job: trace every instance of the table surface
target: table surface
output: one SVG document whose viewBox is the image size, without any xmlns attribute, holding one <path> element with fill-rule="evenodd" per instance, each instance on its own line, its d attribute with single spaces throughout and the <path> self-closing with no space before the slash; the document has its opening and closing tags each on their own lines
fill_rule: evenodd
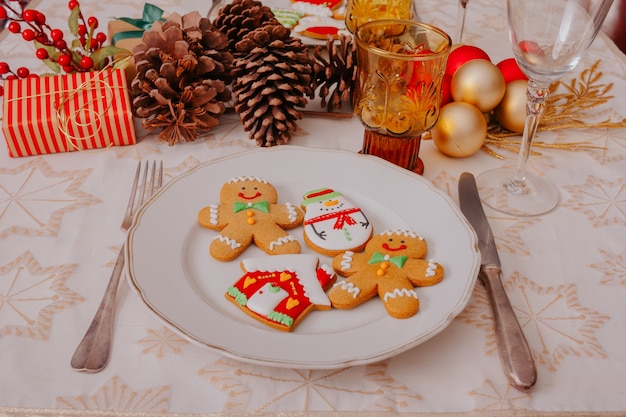
<svg viewBox="0 0 626 417">
<path fill-rule="evenodd" d="M 246 364 L 189 342 L 156 318 L 124 281 L 119 292 L 113 351 L 109 367 L 97 374 L 81 374 L 69 368 L 70 357 L 93 316 L 125 236 L 119 227 L 137 160 L 163 159 L 167 182 L 203 162 L 256 148 L 234 115 L 226 115 L 219 126 L 192 143 L 169 146 L 137 125 L 138 143 L 132 146 L 10 159 L 0 148 L 0 416 L 51 415 L 134 415 L 191 413 L 235 415 L 334 416 L 360 414 L 497 416 L 624 415 L 626 411 L 626 155 L 626 128 L 571 129 L 540 133 L 540 140 L 553 143 L 585 141 L 598 148 L 581 150 L 539 149 L 541 155 L 531 156 L 529 169 L 550 179 L 559 187 L 561 202 L 557 210 L 537 218 L 515 218 L 486 209 L 504 265 L 504 284 L 536 360 L 539 381 L 533 390 L 524 394 L 509 386 L 503 373 L 495 342 L 491 310 L 483 286 L 478 284 L 467 307 L 444 331 L 420 345 L 382 362 L 333 370 L 305 370 Z M 477 174 L 489 168 L 514 165 L 516 154 L 497 149 L 503 160 L 481 151 L 465 159 L 444 157 L 429 140 L 424 142 L 420 153 L 426 165 L 425 177 L 457 202 L 457 180 L 464 170 Z M 603 83 L 614 83 L 610 102 L 587 111 L 591 121 L 626 118 L 626 59 L 602 33 L 570 79 L 599 60 Z M 464 42 L 486 49 L 495 63 L 510 56 L 503 0 L 471 0 Z M 293 136 L 292 145 L 359 151 L 363 129 L 357 120 L 304 116 Z M 456 2 L 417 0 L 419 18 L 453 33 L 456 13 Z M 104 21 L 117 16 L 140 17 L 142 4 L 122 0 L 83 3 L 83 11 Z M 12 34 L 0 42 L 0 56 L 38 68 L 32 48 Z M 63 28 L 67 17 L 66 0 L 43 0 L 37 8 Z M 208 4 L 168 0 L 152 2 L 168 12 L 208 11 Z"/>
</svg>

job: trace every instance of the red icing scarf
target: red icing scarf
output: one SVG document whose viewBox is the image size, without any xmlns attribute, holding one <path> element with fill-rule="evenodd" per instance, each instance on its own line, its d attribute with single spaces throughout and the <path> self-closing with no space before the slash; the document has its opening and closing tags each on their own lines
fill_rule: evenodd
<svg viewBox="0 0 626 417">
<path fill-rule="evenodd" d="M 303 225 L 307 225 L 336 218 L 337 219 L 333 227 L 335 229 L 343 229 L 344 224 L 351 225 L 356 224 L 356 221 L 348 215 L 355 213 L 360 212 L 360 208 L 352 208 L 330 213 L 325 214 L 306 220 Z"/>
</svg>

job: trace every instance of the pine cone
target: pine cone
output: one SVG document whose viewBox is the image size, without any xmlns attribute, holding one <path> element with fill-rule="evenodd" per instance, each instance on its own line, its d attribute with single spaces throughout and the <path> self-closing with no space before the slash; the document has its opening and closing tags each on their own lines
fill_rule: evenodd
<svg viewBox="0 0 626 417">
<path fill-rule="evenodd" d="M 177 142 L 192 141 L 198 136 L 198 130 L 207 130 L 219 124 L 219 119 L 225 110 L 224 102 L 231 100 L 231 93 L 227 86 L 230 82 L 233 57 L 228 50 L 228 39 L 205 18 L 202 18 L 197 11 L 181 16 L 174 14 L 162 25 L 155 24 L 151 30 L 144 32 L 142 42 L 133 49 L 137 70 L 137 74 L 131 84 L 134 114 L 142 120 L 143 127 L 149 130 L 163 128 L 158 137 L 172 145 Z"/>
<path fill-rule="evenodd" d="M 213 23 L 218 29 L 228 37 L 229 41 L 229 48 L 236 57 L 238 55 L 235 45 L 245 37 L 250 32 L 257 28 L 266 24 L 277 24 L 274 14 L 269 7 L 263 5 L 261 1 L 253 0 L 233 0 L 233 2 L 224 6 L 218 13 L 217 17 Z"/>
<path fill-rule="evenodd" d="M 289 143 L 291 133 L 296 127 L 295 121 L 302 117 L 296 106 L 304 107 L 307 103 L 306 95 L 312 95 L 311 84 L 312 63 L 306 47 L 299 38 L 290 37 L 290 30 L 279 24 L 268 24 L 249 33 L 236 46 L 242 57 L 235 58 L 233 72 L 234 78 L 232 89 L 235 96 L 234 109 L 239 114 L 245 131 L 249 131 L 249 138 L 255 140 L 259 146 L 267 147 Z"/>
<path fill-rule="evenodd" d="M 356 50 L 351 36 L 341 35 L 338 43 L 329 35 L 326 47 L 327 55 L 324 53 L 322 45 L 316 47 L 313 53 L 315 60 L 313 67 L 314 71 L 313 74 L 312 87 L 314 91 L 320 88 L 318 93 L 321 100 L 321 106 L 326 108 L 330 112 L 339 109 L 344 101 L 349 101 L 356 78 Z"/>
</svg>

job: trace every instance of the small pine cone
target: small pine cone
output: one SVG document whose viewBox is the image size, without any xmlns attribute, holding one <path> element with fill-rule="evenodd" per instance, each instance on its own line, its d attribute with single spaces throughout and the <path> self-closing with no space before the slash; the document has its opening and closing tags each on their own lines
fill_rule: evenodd
<svg viewBox="0 0 626 417">
<path fill-rule="evenodd" d="M 235 46 L 237 42 L 241 41 L 246 35 L 257 28 L 266 24 L 277 24 L 274 14 L 270 8 L 263 5 L 261 1 L 253 0 L 233 0 L 232 3 L 226 5 L 219 10 L 218 14 L 213 23 L 220 31 L 226 35 L 229 41 L 229 49 L 236 57 L 237 54 Z"/>
<path fill-rule="evenodd" d="M 315 59 L 313 66 L 314 70 L 312 84 L 313 91 L 319 90 L 318 94 L 321 99 L 321 106 L 326 108 L 330 112 L 341 108 L 343 102 L 349 101 L 356 78 L 356 50 L 351 36 L 341 35 L 338 43 L 329 35 L 326 47 L 327 55 L 324 53 L 322 45 L 316 47 L 313 54 Z"/>
<path fill-rule="evenodd" d="M 296 129 L 296 121 L 302 117 L 296 107 L 304 107 L 307 103 L 306 96 L 312 95 L 311 84 L 312 63 L 306 46 L 299 39 L 290 36 L 290 30 L 279 24 L 263 26 L 251 32 L 241 41 L 237 43 L 237 49 L 242 55 L 235 59 L 233 73 L 234 79 L 232 89 L 235 97 L 234 108 L 239 115 L 245 131 L 249 131 L 249 138 L 255 140 L 259 146 L 267 147 L 289 143 L 291 138 L 291 132 Z"/>
<path fill-rule="evenodd" d="M 181 16 L 174 14 L 162 25 L 155 24 L 152 30 L 144 32 L 142 42 L 133 49 L 137 70 L 137 74 L 131 84 L 131 93 L 133 97 L 133 108 L 136 116 L 143 119 L 142 124 L 147 130 L 162 129 L 158 138 L 172 145 L 178 142 L 193 141 L 201 130 L 207 130 L 219 124 L 219 119 L 225 110 L 225 103 L 231 99 L 231 93 L 227 86 L 231 81 L 231 73 L 233 57 L 228 50 L 228 39 L 211 24 L 209 20 L 201 17 L 199 13 L 194 12 Z"/>
</svg>

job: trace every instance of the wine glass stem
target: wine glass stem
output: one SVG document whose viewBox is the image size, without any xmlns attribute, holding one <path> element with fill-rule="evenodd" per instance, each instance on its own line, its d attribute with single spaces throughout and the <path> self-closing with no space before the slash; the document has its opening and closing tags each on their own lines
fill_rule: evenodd
<svg viewBox="0 0 626 417">
<path fill-rule="evenodd" d="M 527 93 L 526 116 L 524 130 L 514 177 L 504 186 L 508 191 L 514 194 L 525 194 L 531 191 L 526 179 L 526 170 L 528 158 L 529 158 L 533 140 L 542 116 L 544 112 L 547 98 L 549 94 L 549 85 L 530 80 L 529 79 Z"/>
<path fill-rule="evenodd" d="M 457 13 L 456 31 L 454 42 L 456 44 L 461 44 L 465 24 L 467 3 L 468 4 L 470 0 L 459 0 L 458 4 Z"/>
</svg>

